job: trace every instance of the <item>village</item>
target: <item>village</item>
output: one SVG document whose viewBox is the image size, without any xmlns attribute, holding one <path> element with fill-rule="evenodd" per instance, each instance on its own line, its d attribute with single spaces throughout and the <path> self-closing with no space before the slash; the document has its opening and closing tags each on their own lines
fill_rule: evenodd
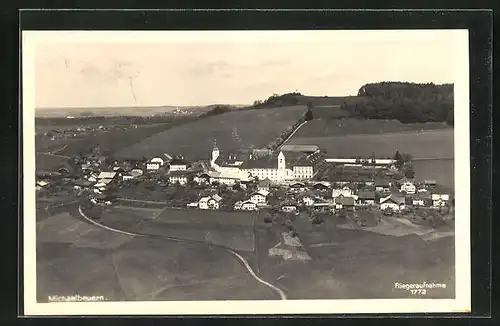
<svg viewBox="0 0 500 326">
<path fill-rule="evenodd" d="M 236 153 L 222 153 L 215 142 L 207 160 L 189 161 L 180 155 L 172 156 L 166 153 L 147 159 L 112 159 L 99 154 L 99 148 L 87 155 L 81 154 L 57 172 L 38 175 L 36 187 L 39 198 L 54 196 L 82 198 L 87 199 L 95 206 L 110 206 L 119 201 L 132 205 L 148 206 L 155 205 L 180 209 L 239 211 L 263 211 L 273 212 L 266 221 L 272 223 L 274 214 L 297 215 L 301 212 L 310 212 L 312 224 L 321 224 L 325 215 L 352 218 L 362 227 L 368 222 L 364 219 L 355 219 L 360 211 L 378 212 L 382 215 L 392 215 L 405 216 L 417 210 L 452 216 L 453 196 L 450 190 L 439 185 L 433 180 L 418 180 L 411 170 L 404 171 L 405 162 L 399 159 L 355 158 L 325 158 L 325 153 L 316 145 L 283 145 L 277 150 L 262 149 Z"/>
</svg>

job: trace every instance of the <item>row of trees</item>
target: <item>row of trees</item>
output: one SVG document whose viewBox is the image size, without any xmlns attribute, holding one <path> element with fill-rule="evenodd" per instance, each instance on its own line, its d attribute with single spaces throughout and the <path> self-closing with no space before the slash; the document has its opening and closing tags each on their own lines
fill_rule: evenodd
<svg viewBox="0 0 500 326">
<path fill-rule="evenodd" d="M 368 119 L 396 119 L 403 123 L 445 122 L 453 126 L 453 84 L 436 85 L 431 83 L 427 84 L 404 83 L 394 82 L 383 82 L 381 83 L 367 84 L 361 87 L 358 93 L 358 97 L 348 102 L 346 102 L 340 107 L 348 112 L 351 116 Z"/>
</svg>

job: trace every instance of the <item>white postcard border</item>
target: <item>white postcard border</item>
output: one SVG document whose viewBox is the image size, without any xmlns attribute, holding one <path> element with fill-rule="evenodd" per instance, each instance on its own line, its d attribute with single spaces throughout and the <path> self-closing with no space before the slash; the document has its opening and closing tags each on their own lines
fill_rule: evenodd
<svg viewBox="0 0 500 326">
<path fill-rule="evenodd" d="M 468 30 L 411 30 L 389 31 L 221 31 L 217 32 L 171 31 L 167 32 L 151 31 L 22 31 L 23 142 L 23 194 L 24 198 L 23 217 L 24 253 L 23 257 L 24 271 L 24 315 L 189 315 L 276 314 L 390 313 L 448 312 L 467 312 L 471 311 L 470 240 L 470 190 L 469 121 L 469 67 Z M 455 55 L 453 59 L 456 70 L 455 91 L 455 124 L 454 128 L 455 160 L 455 224 L 455 269 L 456 299 L 408 299 L 350 300 L 220 301 L 108 302 L 86 302 L 36 303 L 36 235 L 35 168 L 34 121 L 35 96 L 34 61 L 36 44 L 40 42 L 135 42 L 213 42 L 216 36 L 218 42 L 237 41 L 277 41 L 282 42 L 303 40 L 307 42 L 323 41 L 329 38 L 336 40 L 357 38 L 361 40 L 378 36 L 391 39 L 401 37 L 401 33 L 426 40 L 437 33 L 448 33 L 455 41 Z"/>
</svg>

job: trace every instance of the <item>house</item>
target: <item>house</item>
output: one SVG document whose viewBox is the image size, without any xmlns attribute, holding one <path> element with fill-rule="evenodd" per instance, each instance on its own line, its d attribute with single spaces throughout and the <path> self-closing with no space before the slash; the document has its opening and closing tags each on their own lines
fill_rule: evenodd
<svg viewBox="0 0 500 326">
<path fill-rule="evenodd" d="M 329 208 L 332 206 L 330 201 L 325 200 L 321 198 L 315 197 L 317 198 L 314 198 L 312 206 L 315 208 Z"/>
<path fill-rule="evenodd" d="M 298 207 L 296 203 L 294 202 L 284 202 L 281 206 L 281 211 L 284 212 L 296 212 L 298 211 Z"/>
<path fill-rule="evenodd" d="M 184 160 L 181 158 L 174 158 L 174 159 L 170 161 L 170 171 L 186 171 L 187 169 L 188 163 Z"/>
<path fill-rule="evenodd" d="M 74 183 L 74 189 L 77 190 L 83 190 L 90 189 L 93 183 L 87 180 L 76 180 Z"/>
<path fill-rule="evenodd" d="M 304 261 L 311 260 L 311 258 L 304 247 L 301 243 L 298 237 L 293 237 L 288 233 L 284 232 L 281 237 L 281 241 L 277 242 L 279 243 L 268 250 L 269 256 L 281 256 L 285 260 L 297 260 Z"/>
<path fill-rule="evenodd" d="M 146 163 L 146 169 L 149 171 L 155 171 L 159 170 L 162 165 L 158 162 L 154 162 L 150 161 Z"/>
<path fill-rule="evenodd" d="M 153 157 L 150 161 L 149 159 L 149 163 L 154 164 L 160 164 L 158 165 L 163 166 L 165 164 L 165 160 L 161 157 L 159 156 L 155 156 L 157 157 Z"/>
<path fill-rule="evenodd" d="M 313 206 L 315 202 L 315 197 L 313 194 L 309 193 L 302 193 L 297 196 L 296 199 L 299 204 L 306 206 Z"/>
<path fill-rule="evenodd" d="M 429 205 L 430 201 L 430 197 L 428 194 L 416 193 L 412 198 L 412 205 L 416 207 L 422 207 L 431 206 Z"/>
<path fill-rule="evenodd" d="M 202 185 L 206 185 L 210 184 L 210 177 L 207 173 L 203 173 L 194 177 L 194 181 L 198 184 Z"/>
<path fill-rule="evenodd" d="M 432 206 L 435 207 L 442 207 L 447 205 L 449 201 L 449 194 L 441 193 L 433 193 L 431 194 Z"/>
<path fill-rule="evenodd" d="M 91 200 L 92 203 L 99 205 L 112 205 L 113 201 L 114 201 L 114 197 L 107 195 L 101 194 L 92 199 Z"/>
<path fill-rule="evenodd" d="M 437 185 L 437 181 L 435 180 L 424 180 L 424 187 L 435 187 Z"/>
<path fill-rule="evenodd" d="M 169 182 L 172 184 L 186 185 L 190 180 L 190 174 L 185 171 L 174 171 L 169 173 Z"/>
<path fill-rule="evenodd" d="M 251 194 L 250 199 L 253 202 L 257 204 L 258 203 L 265 203 L 267 202 L 267 198 L 269 195 L 269 191 L 264 190 L 260 190 Z"/>
<path fill-rule="evenodd" d="M 270 188 L 272 184 L 272 182 L 269 178 L 265 178 L 264 180 L 258 182 L 257 187 L 258 190 L 270 191 Z"/>
<path fill-rule="evenodd" d="M 216 182 L 230 186 L 232 186 L 239 182 L 246 182 L 250 181 L 250 174 L 236 170 L 222 170 L 221 172 L 215 171 L 209 171 L 208 174 L 210 177 L 210 183 Z"/>
<path fill-rule="evenodd" d="M 134 178 L 134 176 L 132 176 L 130 172 L 125 172 L 121 174 L 123 182 L 124 181 L 130 180 Z"/>
<path fill-rule="evenodd" d="M 410 182 L 404 182 L 401 186 L 400 190 L 402 191 L 400 192 L 404 192 L 408 194 L 415 194 L 416 190 L 416 188 L 414 184 Z"/>
<path fill-rule="evenodd" d="M 201 209 L 219 209 L 221 205 L 222 201 L 222 197 L 218 196 L 220 195 L 215 194 L 216 195 L 201 198 L 198 203 L 198 208 Z"/>
<path fill-rule="evenodd" d="M 45 180 L 40 180 L 36 182 L 36 185 L 42 188 L 43 188 L 49 185 L 50 183 L 49 181 Z"/>
<path fill-rule="evenodd" d="M 361 191 L 358 193 L 358 197 L 357 204 L 361 206 L 374 206 L 376 197 L 375 196 L 375 192 L 373 191 Z"/>
<path fill-rule="evenodd" d="M 354 210 L 355 202 L 355 198 L 351 196 L 346 196 L 340 195 L 340 196 L 334 198 L 335 208 L 338 209 L 343 209 L 350 210 Z"/>
<path fill-rule="evenodd" d="M 391 184 L 388 181 L 384 180 L 378 180 L 374 182 L 376 192 L 386 192 L 390 191 Z"/>
<path fill-rule="evenodd" d="M 135 168 L 129 171 L 130 176 L 134 177 L 135 178 L 136 178 L 143 175 L 143 170 L 139 168 Z"/>
<path fill-rule="evenodd" d="M 234 205 L 234 207 L 233 205 L 234 210 L 240 210 L 242 207 L 243 201 L 237 201 Z"/>
<path fill-rule="evenodd" d="M 198 208 L 199 203 L 197 202 L 191 202 L 193 203 L 188 203 L 186 206 L 189 208 Z"/>
<path fill-rule="evenodd" d="M 297 192 L 304 191 L 306 190 L 306 186 L 305 184 L 300 182 L 298 182 L 290 184 L 290 189 Z"/>
<path fill-rule="evenodd" d="M 313 189 L 319 191 L 328 191 L 330 189 L 328 185 L 328 184 L 322 182 L 318 182 L 313 185 Z"/>
<path fill-rule="evenodd" d="M 246 211 L 253 211 L 257 210 L 257 204 L 254 202 L 250 200 L 248 200 L 241 203 L 241 208 L 239 209 Z"/>
<path fill-rule="evenodd" d="M 97 177 L 98 182 L 99 181 L 106 180 L 114 180 L 117 175 L 117 172 L 113 172 L 115 171 L 111 172 L 100 172 Z"/>
<path fill-rule="evenodd" d="M 334 188 L 332 191 L 332 198 L 335 198 L 339 196 L 345 196 L 343 197 L 351 196 L 353 195 L 353 191 L 347 186 L 345 186 L 341 188 Z"/>
<path fill-rule="evenodd" d="M 388 196 L 380 199 L 380 208 L 381 210 L 385 210 L 389 209 L 394 211 L 398 211 L 404 209 L 405 207 L 405 198 L 400 197 L 392 195 Z"/>
</svg>

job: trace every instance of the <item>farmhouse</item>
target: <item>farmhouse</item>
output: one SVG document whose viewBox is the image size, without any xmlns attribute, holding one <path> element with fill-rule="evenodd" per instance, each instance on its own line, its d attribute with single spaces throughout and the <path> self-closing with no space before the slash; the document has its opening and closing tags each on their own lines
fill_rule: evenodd
<svg viewBox="0 0 500 326">
<path fill-rule="evenodd" d="M 390 191 L 391 184 L 388 181 L 379 179 L 380 180 L 376 180 L 374 184 L 375 186 L 375 191 L 378 192 L 385 192 Z"/>
<path fill-rule="evenodd" d="M 416 188 L 414 184 L 410 182 L 406 182 L 402 184 L 400 190 L 401 188 L 401 192 L 404 192 L 408 194 L 415 194 L 416 190 Z"/>
<path fill-rule="evenodd" d="M 353 194 L 353 192 L 350 187 L 346 186 L 345 186 L 341 188 L 334 188 L 332 191 L 332 198 L 335 198 L 339 196 L 345 196 L 345 197 L 354 195 Z"/>
<path fill-rule="evenodd" d="M 281 204 L 281 211 L 286 212 L 296 212 L 298 209 L 297 204 L 294 202 L 289 201 Z"/>
<path fill-rule="evenodd" d="M 391 195 L 388 196 L 380 199 L 380 209 L 383 210 L 390 209 L 394 211 L 398 211 L 404 209 L 405 207 L 405 198 L 398 197 Z"/>
<path fill-rule="evenodd" d="M 85 190 L 90 189 L 93 184 L 93 183 L 87 180 L 78 180 L 74 182 L 74 189 L 77 190 Z"/>
<path fill-rule="evenodd" d="M 224 170 L 220 171 L 210 171 L 207 173 L 210 178 L 210 182 L 216 182 L 230 186 L 232 186 L 241 181 L 244 182 L 248 182 L 251 180 L 251 176 L 249 174 L 242 171 L 234 170 Z"/>
<path fill-rule="evenodd" d="M 313 185 L 313 189 L 320 191 L 328 191 L 330 189 L 328 184 L 325 182 L 318 182 Z"/>
<path fill-rule="evenodd" d="M 298 203 L 303 205 L 306 206 L 313 206 L 315 202 L 315 197 L 313 194 L 309 193 L 302 193 L 297 196 L 296 199 Z"/>
<path fill-rule="evenodd" d="M 198 208 L 201 209 L 219 209 L 222 202 L 222 197 L 218 196 L 220 195 L 214 194 L 216 195 L 201 198 L 198 203 Z"/>
<path fill-rule="evenodd" d="M 344 196 L 340 195 L 334 199 L 335 207 L 336 209 L 340 209 L 353 210 L 354 208 L 355 202 L 355 198 L 351 196 Z"/>
<path fill-rule="evenodd" d="M 449 201 L 449 194 L 441 193 L 433 193 L 431 194 L 432 206 L 435 207 L 441 207 L 446 206 Z"/>
<path fill-rule="evenodd" d="M 317 152 L 321 150 L 320 149 L 319 146 L 315 145 L 283 145 L 279 150 L 291 152 L 296 152 L 308 154 L 312 154 Z"/>
<path fill-rule="evenodd" d="M 211 182 L 210 175 L 206 173 L 203 173 L 194 177 L 194 181 L 198 184 L 203 185 L 211 184 L 209 183 Z"/>
<path fill-rule="evenodd" d="M 297 192 L 305 191 L 306 189 L 306 185 L 304 183 L 298 182 L 296 182 L 289 185 L 290 189 Z"/>
<path fill-rule="evenodd" d="M 257 210 L 257 204 L 254 202 L 250 200 L 246 200 L 248 201 L 241 202 L 241 204 L 240 209 L 246 211 L 253 211 Z"/>
<path fill-rule="evenodd" d="M 361 206 L 371 206 L 375 205 L 375 192 L 371 191 L 361 191 L 358 193 L 358 197 L 357 204 Z"/>
<path fill-rule="evenodd" d="M 189 182 L 191 178 L 191 174 L 186 171 L 174 171 L 169 173 L 169 182 L 173 184 L 176 184 L 185 185 Z"/>
<path fill-rule="evenodd" d="M 188 163 L 184 160 L 180 158 L 174 158 L 171 162 L 170 160 L 170 165 L 169 170 L 172 171 L 186 171 L 187 169 Z"/>
<path fill-rule="evenodd" d="M 429 204 L 430 200 L 430 196 L 426 194 L 418 193 L 412 197 L 412 205 L 416 207 L 423 207 L 430 206 Z"/>
<path fill-rule="evenodd" d="M 297 237 L 292 237 L 289 233 L 284 232 L 281 237 L 281 241 L 273 247 L 269 249 L 269 256 L 281 256 L 285 260 L 311 260 L 311 258 Z"/>
<path fill-rule="evenodd" d="M 161 157 L 154 157 L 146 163 L 146 169 L 150 171 L 154 171 L 159 170 L 162 165 L 163 167 L 164 161 Z"/>
<path fill-rule="evenodd" d="M 143 175 L 143 170 L 139 168 L 135 168 L 133 169 L 129 172 L 132 177 L 136 178 Z"/>
<path fill-rule="evenodd" d="M 266 203 L 269 195 L 269 192 L 265 190 L 260 190 L 260 191 L 252 193 L 249 200 L 257 204 L 260 203 Z"/>
<path fill-rule="evenodd" d="M 263 180 L 258 182 L 257 187 L 257 188 L 260 192 L 262 190 L 266 191 L 270 191 L 270 188 L 272 184 L 272 181 L 268 178 L 267 178 Z"/>
</svg>

